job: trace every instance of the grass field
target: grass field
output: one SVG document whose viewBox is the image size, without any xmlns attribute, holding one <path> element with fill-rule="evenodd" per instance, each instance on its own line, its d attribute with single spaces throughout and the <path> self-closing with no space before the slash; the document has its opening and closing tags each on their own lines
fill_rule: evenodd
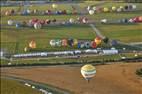
<svg viewBox="0 0 142 94">
<path fill-rule="evenodd" d="M 42 94 L 42 93 L 38 91 L 31 88 L 32 87 L 23 86 L 25 85 L 17 81 L 4 78 L 1 78 L 1 79 L 0 83 L 1 81 L 0 85 L 1 83 L 0 93 L 3 94 Z"/>
<path fill-rule="evenodd" d="M 26 46 L 28 46 L 28 42 L 29 42 L 34 39 L 35 40 L 37 44 L 37 49 L 34 51 L 51 51 L 68 50 L 77 49 L 76 47 L 70 48 L 72 47 L 51 47 L 48 42 L 52 39 L 72 38 L 81 39 L 93 40 L 97 36 L 93 32 L 92 28 L 88 25 L 82 25 L 62 26 L 51 26 L 43 27 L 42 29 L 36 30 L 33 28 L 18 28 L 18 29 L 14 26 L 9 26 L 5 25 L 9 19 L 22 21 L 26 20 L 27 21 L 30 19 L 34 18 L 43 19 L 51 19 L 55 18 L 58 20 L 68 20 L 71 18 L 75 18 L 75 19 L 80 16 L 86 16 L 90 19 L 94 20 L 98 22 L 102 19 L 106 18 L 107 19 L 113 20 L 117 19 L 116 20 L 124 18 L 129 18 L 142 15 L 142 11 L 138 11 L 136 12 L 111 13 L 98 13 L 94 15 L 63 15 L 43 16 L 19 16 L 21 15 L 13 16 L 2 16 L 1 19 L 1 25 L 2 23 L 1 32 L 1 48 L 6 50 L 10 53 L 14 54 L 15 53 L 23 53 Z M 141 42 L 142 38 L 142 24 L 137 24 L 125 25 L 127 24 L 119 25 L 105 25 L 98 23 L 97 22 L 96 27 L 101 31 L 101 33 L 110 38 L 113 39 L 128 43 L 133 42 Z M 51 5 L 44 5 L 40 6 L 34 5 L 27 8 L 31 9 L 35 9 L 44 10 L 49 9 L 54 10 L 56 9 L 52 9 Z M 80 3 L 76 4 L 79 6 L 83 9 L 89 5 L 96 5 L 100 3 L 98 2 L 85 2 L 84 3 Z M 127 4 L 125 3 L 115 3 L 109 2 L 101 5 L 101 6 L 106 7 L 125 5 Z M 61 9 L 67 9 L 72 10 L 70 4 L 59 4 L 58 8 Z M 20 7 L 3 7 L 2 6 L 1 11 L 13 8 L 13 9 L 17 9 Z M 141 4 L 137 3 L 137 8 L 138 10 L 142 10 L 142 8 Z"/>
</svg>

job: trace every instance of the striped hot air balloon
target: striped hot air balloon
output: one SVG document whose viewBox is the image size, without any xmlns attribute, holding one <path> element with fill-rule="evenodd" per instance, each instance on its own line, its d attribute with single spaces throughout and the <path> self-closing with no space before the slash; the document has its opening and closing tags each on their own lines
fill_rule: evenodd
<svg viewBox="0 0 142 94">
<path fill-rule="evenodd" d="M 89 82 L 90 79 L 94 77 L 96 73 L 96 69 L 93 65 L 89 64 L 84 65 L 81 69 L 81 73 L 84 78 Z"/>
</svg>

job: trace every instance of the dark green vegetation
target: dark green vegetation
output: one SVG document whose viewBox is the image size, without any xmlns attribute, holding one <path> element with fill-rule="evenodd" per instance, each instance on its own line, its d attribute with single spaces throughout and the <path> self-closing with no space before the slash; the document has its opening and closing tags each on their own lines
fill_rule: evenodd
<svg viewBox="0 0 142 94">
<path fill-rule="evenodd" d="M 140 68 L 136 70 L 136 74 L 142 77 L 142 68 Z"/>
<path fill-rule="evenodd" d="M 1 78 L 0 85 L 1 83 L 1 87 L 0 90 L 1 88 L 0 93 L 3 94 L 42 94 L 42 93 L 38 91 L 31 88 L 32 87 L 23 86 L 25 85 L 17 81 L 13 80 L 5 79 L 6 78 Z"/>
</svg>

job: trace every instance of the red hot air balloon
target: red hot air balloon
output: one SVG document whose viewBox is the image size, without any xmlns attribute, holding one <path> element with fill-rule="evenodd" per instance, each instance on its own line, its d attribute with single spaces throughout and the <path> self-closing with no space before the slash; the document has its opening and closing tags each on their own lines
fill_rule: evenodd
<svg viewBox="0 0 142 94">
<path fill-rule="evenodd" d="M 94 48 L 98 47 L 97 46 L 96 42 L 94 41 L 91 42 L 91 47 Z"/>
</svg>

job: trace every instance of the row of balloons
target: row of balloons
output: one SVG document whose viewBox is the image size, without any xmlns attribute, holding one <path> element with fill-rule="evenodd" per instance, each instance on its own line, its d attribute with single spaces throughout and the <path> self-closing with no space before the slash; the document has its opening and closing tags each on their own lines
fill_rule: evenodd
<svg viewBox="0 0 142 94">
<path fill-rule="evenodd" d="M 56 24 L 54 23 L 58 21 L 56 19 L 50 20 L 51 19 L 41 20 L 34 18 L 35 19 L 30 19 L 27 23 L 26 21 L 20 22 L 12 20 L 9 20 L 7 21 L 8 25 L 15 25 L 17 29 L 18 28 L 24 26 L 32 27 L 32 25 L 35 29 L 39 29 L 42 28 L 43 25 L 47 25 L 52 23 Z M 61 24 L 66 25 L 77 23 L 81 23 L 85 24 L 88 23 L 88 18 L 84 17 L 78 17 L 76 21 L 74 18 L 70 18 L 69 20 L 65 21 L 61 21 Z"/>
<path fill-rule="evenodd" d="M 118 6 L 120 7 L 112 6 L 111 8 L 105 7 L 97 7 L 93 6 L 95 7 L 88 6 L 87 9 L 90 15 L 92 15 L 96 12 L 118 12 L 127 11 L 131 11 L 136 9 L 136 5 L 126 5 L 124 6 Z"/>
<path fill-rule="evenodd" d="M 110 21 L 107 19 L 103 19 L 102 18 L 101 23 L 109 23 L 113 22 L 118 23 L 138 23 L 142 22 L 142 16 L 138 16 L 138 17 L 131 18 L 129 19 L 125 18 L 117 20 L 113 21 L 115 20 L 110 20 Z"/>
<path fill-rule="evenodd" d="M 65 39 L 59 40 L 61 39 L 56 39 L 50 40 L 50 43 L 49 44 L 53 47 L 59 47 L 63 46 L 64 47 L 68 46 L 72 47 L 78 45 L 78 48 L 82 48 L 86 47 L 87 48 L 91 48 L 89 47 L 95 48 L 99 45 L 101 44 L 102 40 L 101 38 L 97 37 L 93 40 L 95 41 L 88 42 L 90 41 L 84 42 L 86 41 L 82 42 L 84 41 L 80 41 L 76 39 Z M 36 41 L 33 40 L 29 42 L 29 46 L 27 47 L 32 48 L 34 48 L 32 49 L 36 48 Z"/>
<path fill-rule="evenodd" d="M 50 45 L 53 47 L 59 47 L 64 46 L 62 47 L 71 46 L 69 47 L 77 46 L 79 48 L 95 48 L 99 45 L 101 44 L 102 40 L 101 38 L 97 37 L 92 41 L 83 41 L 75 39 L 65 39 L 59 40 L 61 39 L 56 39 L 50 40 Z"/>
<path fill-rule="evenodd" d="M 24 16 L 28 15 L 26 16 L 31 15 L 75 15 L 79 14 L 78 15 L 82 13 L 78 13 L 80 12 L 73 10 L 75 11 L 69 10 L 58 10 L 54 11 L 48 10 L 40 11 L 36 9 L 32 10 L 28 9 L 23 10 L 19 12 L 14 11 L 16 10 L 10 9 L 12 10 L 8 10 L 1 12 L 1 14 L 6 16 L 19 15 L 26 15 Z"/>
<path fill-rule="evenodd" d="M 99 45 L 101 44 L 102 40 L 100 37 L 97 37 L 93 40 L 95 41 L 88 42 L 90 41 L 82 41 L 75 39 L 61 39 L 63 40 L 58 39 L 50 40 L 50 43 L 49 44 L 53 47 L 62 47 L 60 46 L 65 47 L 69 46 L 72 47 L 77 46 L 79 48 L 95 48 Z M 33 40 L 28 43 L 28 47 L 26 47 L 25 46 L 24 51 L 27 52 L 29 48 L 32 49 L 38 48 L 37 47 L 36 41 Z M 112 46 L 114 46 L 118 44 L 119 43 L 115 40 L 112 40 L 111 43 Z"/>
</svg>

